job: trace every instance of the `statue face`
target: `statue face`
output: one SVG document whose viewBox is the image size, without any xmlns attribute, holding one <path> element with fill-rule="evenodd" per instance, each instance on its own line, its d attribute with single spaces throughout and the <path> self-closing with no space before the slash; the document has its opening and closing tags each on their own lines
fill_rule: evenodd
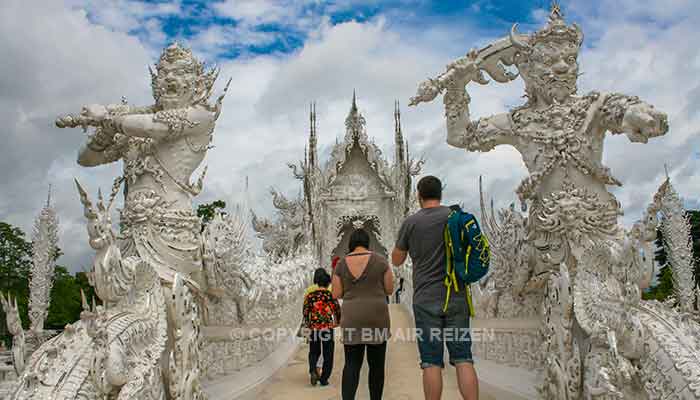
<svg viewBox="0 0 700 400">
<path fill-rule="evenodd" d="M 577 44 L 567 41 L 545 41 L 535 43 L 526 63 L 520 64 L 519 68 L 529 90 L 548 103 L 556 102 L 561 103 L 565 101 L 577 91 L 578 64 L 577 60 L 579 48 Z"/>
<path fill-rule="evenodd" d="M 186 64 L 179 62 L 174 63 L 161 63 L 158 67 L 158 73 L 155 82 L 156 96 L 156 104 L 164 109 L 168 109 L 181 108 L 189 106 L 193 103 L 195 92 L 195 84 L 198 76 L 188 69 Z"/>
</svg>

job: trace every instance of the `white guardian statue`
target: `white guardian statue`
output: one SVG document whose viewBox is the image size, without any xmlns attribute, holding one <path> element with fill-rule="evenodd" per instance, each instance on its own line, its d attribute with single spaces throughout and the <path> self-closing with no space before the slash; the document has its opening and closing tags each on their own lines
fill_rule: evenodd
<svg viewBox="0 0 700 400">
<path fill-rule="evenodd" d="M 76 181 L 88 226 L 89 244 L 96 252 L 89 278 L 102 304 L 84 298 L 81 319 L 39 347 L 27 361 L 9 399 L 90 399 L 197 400 L 211 397 L 217 399 L 231 394 L 228 381 L 241 383 L 247 369 L 277 351 L 285 351 L 294 343 L 293 336 L 265 337 L 268 328 L 295 332 L 299 325 L 302 296 L 315 265 L 308 251 L 278 260 L 255 255 L 248 237 L 249 222 L 239 206 L 230 213 L 220 214 L 204 225 L 193 209 L 193 199 L 202 191 L 205 168 L 197 179 L 191 180 L 211 146 L 215 124 L 222 110 L 223 93 L 213 104 L 209 100 L 218 70 L 206 70 L 190 51 L 176 43 L 164 49 L 155 71 L 151 71 L 154 105 L 139 108 L 126 104 L 85 106 L 80 114 L 59 117 L 56 126 L 95 128 L 79 152 L 78 164 L 88 167 L 123 161 L 123 175 L 114 180 L 109 196 L 92 201 L 83 187 Z M 119 212 L 119 233 L 112 230 L 112 205 L 123 187 L 124 207 Z"/>
<path fill-rule="evenodd" d="M 578 56 L 584 36 L 579 26 L 566 24 L 559 6 L 554 4 L 545 27 L 529 35 L 518 34 L 514 25 L 510 35 L 449 64 L 443 74 L 420 84 L 411 105 L 432 101 L 442 93 L 445 107 L 448 145 L 468 150 L 487 152 L 499 145 L 511 145 L 519 151 L 530 174 L 516 189 L 524 210 L 530 209 L 526 218 L 513 209 L 501 212 L 498 218 L 481 203 L 485 230 L 494 244 L 494 263 L 490 277 L 480 287 L 481 312 L 488 318 L 531 318 L 534 332 L 508 331 L 492 345 L 476 344 L 476 353 L 503 363 L 541 370 L 537 389 L 542 399 L 619 399 L 700 398 L 700 330 L 694 305 L 697 294 L 689 267 L 687 221 L 679 214 L 683 212 L 669 182 L 663 184 L 644 218 L 627 232 L 617 222 L 622 208 L 606 185 L 622 185 L 602 163 L 605 133 L 626 134 L 631 141 L 642 143 L 668 133 L 667 115 L 634 96 L 594 91 L 580 96 L 577 92 Z M 470 120 L 469 111 L 470 97 L 464 88 L 471 82 L 488 84 L 485 73 L 502 84 L 522 76 L 527 103 L 501 114 Z M 663 233 L 673 240 L 668 251 L 676 256 L 674 279 L 678 301 L 674 304 L 641 301 L 641 290 L 649 285 L 653 271 L 648 249 L 659 223 L 657 213 L 664 214 Z M 505 67 L 515 66 L 516 74 Z"/>
<path fill-rule="evenodd" d="M 208 295 L 237 291 L 220 289 L 220 284 L 245 287 L 242 276 L 231 266 L 232 273 L 222 278 L 221 265 L 203 239 L 201 222 L 193 210 L 192 199 L 201 191 L 204 173 L 194 182 L 189 181 L 202 162 L 211 142 L 216 120 L 220 116 L 223 94 L 211 105 L 209 101 L 218 70 L 207 71 L 189 50 L 175 43 L 163 51 L 155 71 L 151 71 L 154 106 L 136 107 L 126 104 L 85 106 L 80 115 L 57 118 L 57 127 L 96 127 L 79 153 L 78 164 L 89 167 L 123 160 L 124 174 L 116 179 L 107 201 L 101 195 L 94 204 L 79 183 L 78 188 L 87 219 L 90 244 L 96 254 L 90 278 L 103 305 L 85 300 L 81 320 L 66 327 L 64 333 L 44 343 L 29 359 L 11 399 L 205 399 L 200 380 L 200 330 Z M 120 233 L 113 232 L 110 212 L 119 188 L 123 187 L 124 207 L 120 212 Z"/>
</svg>

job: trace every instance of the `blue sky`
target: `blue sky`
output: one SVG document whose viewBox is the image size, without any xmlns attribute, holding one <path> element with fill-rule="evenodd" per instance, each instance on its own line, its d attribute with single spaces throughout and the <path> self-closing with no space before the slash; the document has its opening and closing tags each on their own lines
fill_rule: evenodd
<svg viewBox="0 0 700 400">
<path fill-rule="evenodd" d="M 228 48 L 216 53 L 220 59 L 232 59 L 244 56 L 248 57 L 263 54 L 283 54 L 296 51 L 303 46 L 308 37 L 309 30 L 315 24 L 300 26 L 291 19 L 296 16 L 307 18 L 317 23 L 326 17 L 332 26 L 350 21 L 365 22 L 378 16 L 384 17 L 389 25 L 418 32 L 429 25 L 469 26 L 485 36 L 500 34 L 515 22 L 526 27 L 539 21 L 533 11 L 549 8 L 549 0 L 513 0 L 499 1 L 491 0 L 457 1 L 393 0 L 382 1 L 363 0 L 346 2 L 324 1 L 276 2 L 291 9 L 288 18 L 266 15 L 264 2 L 259 2 L 260 12 L 255 26 L 245 26 L 247 32 L 260 34 L 259 43 L 232 43 Z M 213 27 L 239 28 L 250 23 L 247 19 L 250 15 L 233 15 L 222 10 L 227 1 L 200 1 L 184 0 L 177 3 L 178 10 L 174 12 L 154 13 L 147 19 L 157 21 L 165 35 L 161 44 L 174 40 L 189 41 Z M 141 25 L 127 30 L 129 34 L 136 36 L 145 41 L 149 41 L 149 31 Z M 87 16 L 94 23 L 101 23 L 100 10 L 87 6 Z M 140 3 L 156 7 L 166 5 L 174 5 L 172 1 L 147 0 Z"/>
<path fill-rule="evenodd" d="M 224 199 L 230 204 L 242 202 L 245 177 L 250 179 L 249 201 L 259 215 L 273 217 L 269 188 L 273 186 L 292 197 L 300 190 L 285 164 L 302 158 L 307 138 L 309 101 L 317 101 L 320 154 L 327 155 L 336 138 L 342 137 L 353 90 L 357 91 L 359 107 L 366 119 L 368 132 L 391 161 L 393 137 L 393 104 L 398 99 L 402 105 L 403 132 L 414 154 L 426 157 L 425 172 L 440 176 L 449 188 L 448 202 L 478 205 L 478 177 L 484 175 L 486 189 L 500 208 L 516 201 L 514 190 L 527 173 L 519 153 L 509 146 L 485 154 L 465 152 L 446 145 L 444 111 L 439 102 L 409 108 L 404 106 L 421 81 L 442 71 L 446 64 L 474 48 L 506 35 L 515 21 L 523 34 L 539 29 L 547 18 L 550 0 L 495 1 L 351 0 L 341 2 L 273 0 L 163 1 L 119 0 L 0 0 L 0 55 L 0 119 L 3 123 L 0 152 L 0 219 L 30 231 L 33 219 L 44 203 L 47 186 L 51 183 L 61 223 L 62 263 L 77 271 L 90 263 L 91 251 L 84 240 L 68 240 L 86 237 L 84 220 L 72 181 L 75 176 L 92 192 L 107 188 L 122 169 L 118 163 L 89 169 L 76 166 L 75 155 L 85 138 L 79 130 L 58 130 L 53 123 L 57 115 L 78 112 L 83 104 L 119 102 L 123 95 L 133 104 L 153 103 L 147 66 L 156 62 L 163 47 L 175 39 L 186 43 L 197 57 L 222 69 L 216 93 L 230 76 L 233 80 L 215 130 L 214 144 L 205 161 L 209 168 L 203 191 L 194 203 Z M 622 222 L 628 226 L 640 217 L 664 177 L 664 164 L 668 164 L 673 182 L 689 206 L 700 206 L 700 48 L 696 41 L 700 24 L 700 0 L 561 0 L 566 21 L 579 23 L 585 34 L 579 91 L 612 91 L 636 95 L 668 113 L 671 132 L 646 144 L 632 144 L 622 135 L 607 136 L 603 162 L 625 186 L 611 189 L 626 210 Z M 501 112 L 523 103 L 523 83 L 519 79 L 509 84 L 470 85 L 472 119 Z"/>
</svg>

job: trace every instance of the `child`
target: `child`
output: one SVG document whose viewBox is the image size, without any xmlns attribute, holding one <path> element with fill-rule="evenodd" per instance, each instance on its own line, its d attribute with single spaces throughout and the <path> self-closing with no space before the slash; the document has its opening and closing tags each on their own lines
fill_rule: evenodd
<svg viewBox="0 0 700 400">
<path fill-rule="evenodd" d="M 310 330 L 309 343 L 309 370 L 311 384 L 315 386 L 317 382 L 322 386 L 327 386 L 333 365 L 334 343 L 334 334 L 333 330 L 338 324 L 340 320 L 340 307 L 337 300 L 333 299 L 331 292 L 328 288 L 331 282 L 331 276 L 322 268 L 318 268 L 314 274 L 314 285 L 307 290 L 304 300 L 303 312 L 304 324 Z M 319 377 L 316 367 L 320 355 L 323 354 L 323 367 Z"/>
</svg>

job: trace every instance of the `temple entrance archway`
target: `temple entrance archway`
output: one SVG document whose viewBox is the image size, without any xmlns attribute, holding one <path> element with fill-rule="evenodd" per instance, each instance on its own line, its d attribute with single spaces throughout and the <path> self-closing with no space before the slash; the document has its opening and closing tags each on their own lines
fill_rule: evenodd
<svg viewBox="0 0 700 400">
<path fill-rule="evenodd" d="M 337 235 L 339 241 L 331 253 L 332 257 L 338 256 L 343 258 L 348 252 L 348 247 L 351 234 L 356 229 L 362 228 L 367 231 L 370 237 L 370 251 L 387 258 L 388 251 L 381 243 L 380 224 L 379 218 L 374 215 L 370 216 L 344 216 L 339 219 L 337 223 Z"/>
</svg>

